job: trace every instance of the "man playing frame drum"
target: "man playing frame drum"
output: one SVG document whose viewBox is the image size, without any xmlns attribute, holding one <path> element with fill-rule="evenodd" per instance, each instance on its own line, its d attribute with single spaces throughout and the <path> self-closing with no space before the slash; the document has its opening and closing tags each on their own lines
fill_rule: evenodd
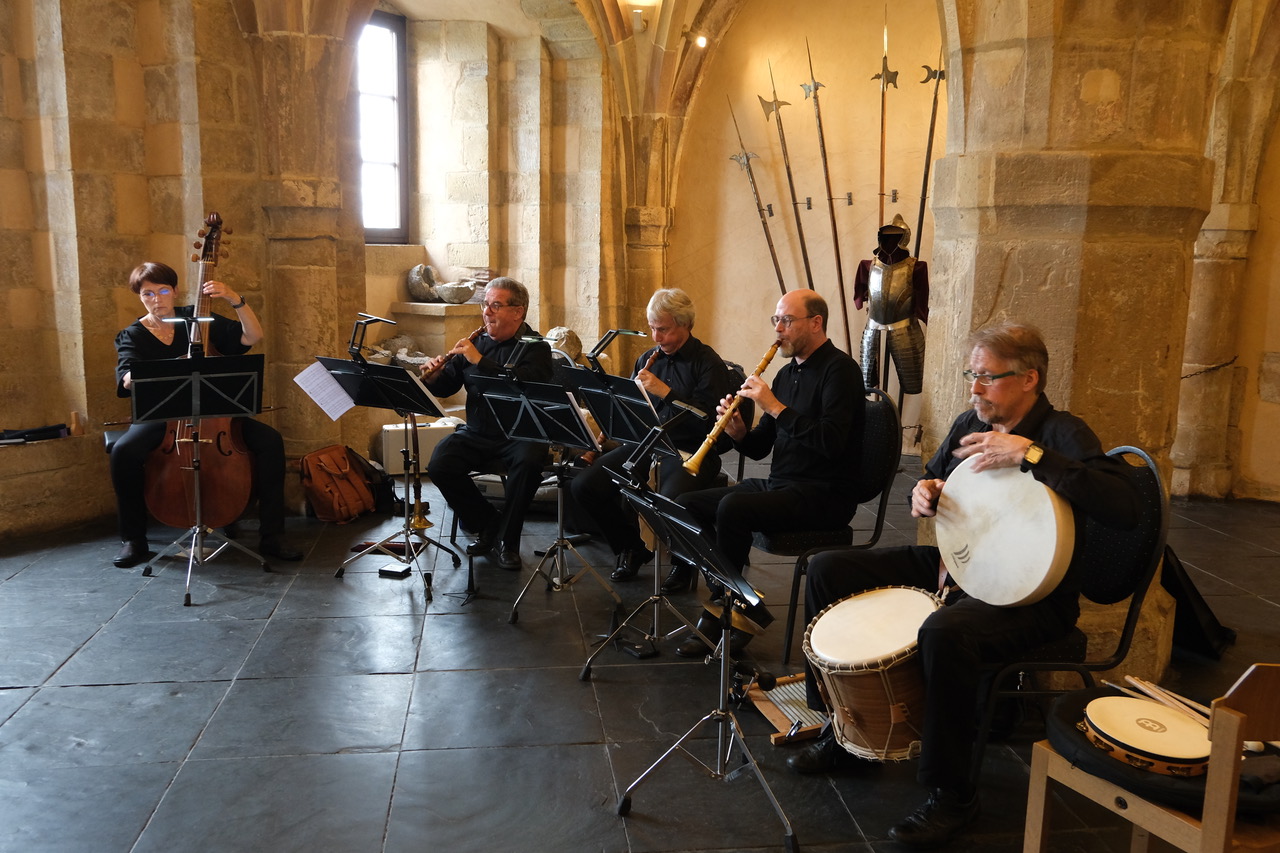
<svg viewBox="0 0 1280 853">
<path fill-rule="evenodd" d="M 1078 536 L 1086 516 L 1111 527 L 1131 528 L 1138 520 L 1138 495 L 1123 461 L 1106 455 L 1095 433 L 1078 417 L 1054 409 L 1044 394 L 1048 354 L 1040 332 L 1029 326 L 1008 323 L 978 330 L 971 336 L 969 364 L 963 375 L 970 388 L 972 409 L 959 415 L 911 494 L 912 516 L 934 517 L 945 480 L 968 458 L 982 455 L 969 464 L 975 474 L 987 469 L 1020 468 L 1070 503 Z M 931 790 L 927 802 L 889 830 L 891 839 L 920 848 L 946 843 L 978 815 L 978 797 L 971 780 L 982 665 L 1006 661 L 1018 653 L 1068 633 L 1079 615 L 1078 585 L 1069 566 L 1061 583 L 1042 599 L 1016 606 L 992 605 L 952 587 L 943 606 L 925 617 L 917 635 L 925 694 L 918 780 Z M 936 546 L 908 546 L 861 551 L 831 551 L 812 557 L 807 571 L 806 618 L 810 621 L 832 603 L 866 590 L 895 585 L 937 590 L 950 586 Z M 788 759 L 797 772 L 822 772 L 833 768 L 840 752 L 829 725 L 819 739 Z M 815 671 L 807 665 L 807 698 L 811 708 L 823 709 Z"/>
</svg>

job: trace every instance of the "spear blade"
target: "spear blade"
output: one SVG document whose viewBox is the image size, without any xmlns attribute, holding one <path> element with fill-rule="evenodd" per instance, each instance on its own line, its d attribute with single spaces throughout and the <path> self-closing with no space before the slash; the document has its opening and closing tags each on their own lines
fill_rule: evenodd
<svg viewBox="0 0 1280 853">
<path fill-rule="evenodd" d="M 766 241 L 781 293 L 785 296 L 786 288 L 766 214 L 766 209 L 761 203 L 759 192 L 751 166 L 750 160 L 759 156 L 746 150 L 731 102 L 729 100 L 729 108 L 740 148 L 740 152 L 730 157 L 746 172 L 761 225 Z"/>
</svg>

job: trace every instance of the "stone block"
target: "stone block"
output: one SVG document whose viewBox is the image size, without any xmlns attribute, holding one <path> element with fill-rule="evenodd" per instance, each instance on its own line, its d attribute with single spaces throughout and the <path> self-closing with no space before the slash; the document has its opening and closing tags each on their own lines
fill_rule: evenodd
<svg viewBox="0 0 1280 853">
<path fill-rule="evenodd" d="M 122 124 L 137 127 L 145 123 L 147 112 L 143 71 L 141 66 L 133 56 L 127 57 L 115 57 L 112 62 L 112 74 L 116 120 Z"/>
<path fill-rule="evenodd" d="M 1261 402 L 1280 403 L 1280 353 L 1274 352 L 1264 352 L 1259 369 L 1258 389 Z"/>
<path fill-rule="evenodd" d="M 126 128 L 107 122 L 75 120 L 71 125 L 71 151 L 72 161 L 80 172 L 113 171 L 141 171 L 144 159 L 141 128 Z"/>
<path fill-rule="evenodd" d="M 135 3 L 122 0 L 73 0 L 61 4 L 61 30 L 66 56 L 82 53 L 99 53 L 109 50 L 125 52 L 133 50 L 136 31 Z"/>
<path fill-rule="evenodd" d="M 143 82 L 148 113 L 147 118 L 150 123 L 176 122 L 182 120 L 181 93 L 183 89 L 178 77 L 178 69 L 173 64 L 144 67 Z"/>
<path fill-rule="evenodd" d="M 442 38 L 446 61 L 460 63 L 470 61 L 489 61 L 489 29 L 487 23 L 476 21 L 449 21 L 444 24 Z"/>
<path fill-rule="evenodd" d="M 456 125 L 484 125 L 490 121 L 490 97 L 488 80 L 484 77 L 461 78 L 457 83 L 453 93 L 453 103 L 449 120 Z"/>
<path fill-rule="evenodd" d="M 488 204 L 489 183 L 487 172 L 450 172 L 447 177 L 447 198 L 449 202 L 465 204 Z"/>
<path fill-rule="evenodd" d="M 34 227 L 31 187 L 28 174 L 25 169 L 0 168 L 0 198 L 4 198 L 4 203 L 0 205 L 0 229 L 28 230 Z"/>
<path fill-rule="evenodd" d="M 455 267 L 490 267 L 490 244 L 452 242 L 447 245 L 446 256 L 448 264 Z"/>
<path fill-rule="evenodd" d="M 124 173 L 119 173 L 114 176 L 115 213 L 116 229 L 120 234 L 143 235 L 150 233 L 151 227 L 148 181 L 145 175 Z"/>
<path fill-rule="evenodd" d="M 174 122 L 148 125 L 144 130 L 145 164 L 147 174 L 152 176 L 179 175 L 183 172 L 184 125 Z"/>
<path fill-rule="evenodd" d="M 1128 655 L 1115 669 L 1095 674 L 1095 679 L 1122 682 L 1125 674 L 1158 683 L 1162 679 L 1169 664 L 1172 649 L 1175 602 L 1159 582 L 1158 576 L 1146 596 Z M 1101 658 L 1115 649 L 1128 607 L 1128 599 L 1113 605 L 1097 605 L 1082 598 L 1080 619 L 1077 624 L 1088 638 L 1088 656 L 1093 659 Z M 1075 674 L 1055 674 L 1047 678 L 1050 688 L 1060 690 L 1077 689 L 1081 686 Z"/>
</svg>

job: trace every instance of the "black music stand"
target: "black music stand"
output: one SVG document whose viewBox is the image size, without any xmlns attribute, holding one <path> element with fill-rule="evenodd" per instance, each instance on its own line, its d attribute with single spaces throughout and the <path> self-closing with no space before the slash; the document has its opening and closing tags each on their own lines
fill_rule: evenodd
<svg viewBox="0 0 1280 853">
<path fill-rule="evenodd" d="M 729 651 L 733 608 L 740 605 L 748 606 L 760 603 L 759 595 L 704 534 L 688 510 L 667 498 L 635 483 L 623 484 L 624 495 L 653 528 L 669 537 L 672 552 L 694 563 L 711 579 L 722 585 L 726 599 L 720 615 L 720 641 L 710 658 L 718 657 L 720 665 L 718 706 L 700 719 L 648 768 L 628 786 L 619 799 L 616 812 L 624 817 L 631 811 L 631 793 L 655 770 L 677 752 L 706 771 L 712 778 L 730 781 L 749 769 L 756 777 L 784 827 L 784 842 L 787 850 L 798 850 L 798 843 L 790 823 L 748 747 L 740 725 L 729 706 L 729 701 L 734 692 L 734 680 L 730 673 L 758 675 L 752 667 L 731 662 Z M 705 723 L 713 723 L 718 731 L 714 766 L 709 765 L 684 747 Z M 740 749 L 743 763 L 732 771 L 725 771 L 734 745 Z M 761 687 L 771 687 L 768 680 L 760 676 Z"/>
<path fill-rule="evenodd" d="M 250 417 L 261 411 L 264 359 L 261 354 L 211 358 L 195 355 L 190 358 L 138 361 L 132 367 L 132 406 L 134 423 L 161 422 L 184 420 L 191 424 L 191 465 L 194 500 L 193 526 L 153 557 L 143 568 L 143 576 L 152 576 L 152 566 L 162 557 L 180 553 L 185 544 L 188 550 L 188 564 L 183 606 L 191 606 L 190 582 L 195 565 L 205 565 L 230 545 L 256 560 L 266 572 L 269 566 L 260 554 L 206 526 L 202 516 L 201 445 L 209 440 L 199 438 L 201 420 L 217 417 Z M 206 556 L 206 539 L 215 539 L 219 544 Z"/>
<path fill-rule="evenodd" d="M 676 419 L 696 410 L 682 405 L 674 417 L 662 424 L 649 396 L 634 380 L 594 371 L 580 369 L 556 374 L 565 382 L 572 384 L 606 435 L 624 446 L 631 446 L 632 452 L 623 466 L 625 474 L 636 484 L 649 475 L 655 455 L 682 456 L 665 431 Z M 666 635 L 660 635 L 659 615 L 664 604 L 675 612 L 661 589 L 663 575 L 661 549 L 665 541 L 655 530 L 659 547 L 655 549 L 654 593 L 620 623 L 610 625 L 610 633 L 601 637 L 603 646 L 620 640 L 623 630 L 636 631 L 640 637 L 627 643 L 623 648 L 635 657 L 646 658 L 658 654 L 655 643 L 660 639 L 669 639 L 682 631 L 681 626 Z M 653 605 L 650 631 L 646 632 L 628 624 L 647 605 Z M 584 670 L 585 680 L 589 677 L 590 658 Z"/>
<path fill-rule="evenodd" d="M 518 381 L 503 377 L 475 376 L 471 380 L 482 395 L 508 438 L 547 445 L 551 454 L 557 489 L 557 536 L 553 543 L 546 548 L 534 571 L 513 604 L 509 619 L 510 624 L 518 621 L 518 605 L 539 575 L 546 580 L 548 590 L 563 590 L 590 573 L 614 599 L 617 607 L 622 605 L 621 597 L 605 581 L 564 534 L 564 492 L 568 487 L 570 462 L 563 457 L 566 449 L 600 449 L 572 393 L 559 385 Z M 567 573 L 566 552 L 572 552 L 583 566 L 583 570 L 574 576 Z M 544 569 L 549 560 L 552 564 L 551 572 Z"/>
<path fill-rule="evenodd" d="M 349 564 L 375 551 L 390 557 L 405 568 L 385 567 L 379 570 L 379 577 L 406 579 L 417 565 L 422 576 L 427 600 L 432 600 L 432 573 L 422 569 L 416 559 L 428 544 L 450 553 L 455 569 L 461 565 L 460 556 L 446 545 L 426 535 L 423 528 L 414 527 L 408 485 L 408 471 L 419 470 L 420 462 L 410 446 L 411 430 L 416 430 L 416 414 L 441 417 L 444 412 L 417 375 L 404 367 L 367 362 L 353 350 L 353 359 L 347 360 L 320 356 L 315 357 L 349 397 L 355 406 L 390 409 L 400 415 L 404 422 L 405 498 L 403 502 L 404 518 L 401 529 L 369 545 L 345 560 L 335 572 L 335 577 L 342 578 Z"/>
</svg>

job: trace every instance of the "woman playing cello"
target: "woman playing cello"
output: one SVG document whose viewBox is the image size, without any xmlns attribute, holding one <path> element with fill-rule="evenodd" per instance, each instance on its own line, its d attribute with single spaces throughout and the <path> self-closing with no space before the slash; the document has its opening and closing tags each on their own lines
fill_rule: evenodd
<svg viewBox="0 0 1280 853">
<path fill-rule="evenodd" d="M 130 275 L 129 289 L 139 296 L 146 314 L 117 334 L 115 341 L 117 352 L 117 396 L 130 397 L 132 389 L 132 366 L 135 362 L 184 357 L 190 348 L 186 323 L 165 322 L 166 318 L 192 316 L 193 307 L 175 307 L 178 275 L 171 267 L 159 262 L 143 262 Z M 152 557 L 146 537 L 148 518 L 145 500 L 143 466 L 165 436 L 165 422 L 134 424 L 112 447 L 110 466 L 117 503 L 122 548 L 112 562 L 119 568 L 130 568 Z M 260 538 L 258 553 L 284 560 L 300 560 L 302 555 L 286 545 L 282 537 L 284 526 L 284 452 L 282 436 L 272 427 L 249 418 L 240 418 L 243 442 L 254 457 L 254 484 L 259 500 Z M 207 297 L 225 299 L 238 316 L 236 321 L 215 314 L 203 336 L 223 355 L 241 355 L 263 339 L 263 329 L 252 308 L 235 291 L 220 281 L 205 281 L 203 291 Z"/>
</svg>

